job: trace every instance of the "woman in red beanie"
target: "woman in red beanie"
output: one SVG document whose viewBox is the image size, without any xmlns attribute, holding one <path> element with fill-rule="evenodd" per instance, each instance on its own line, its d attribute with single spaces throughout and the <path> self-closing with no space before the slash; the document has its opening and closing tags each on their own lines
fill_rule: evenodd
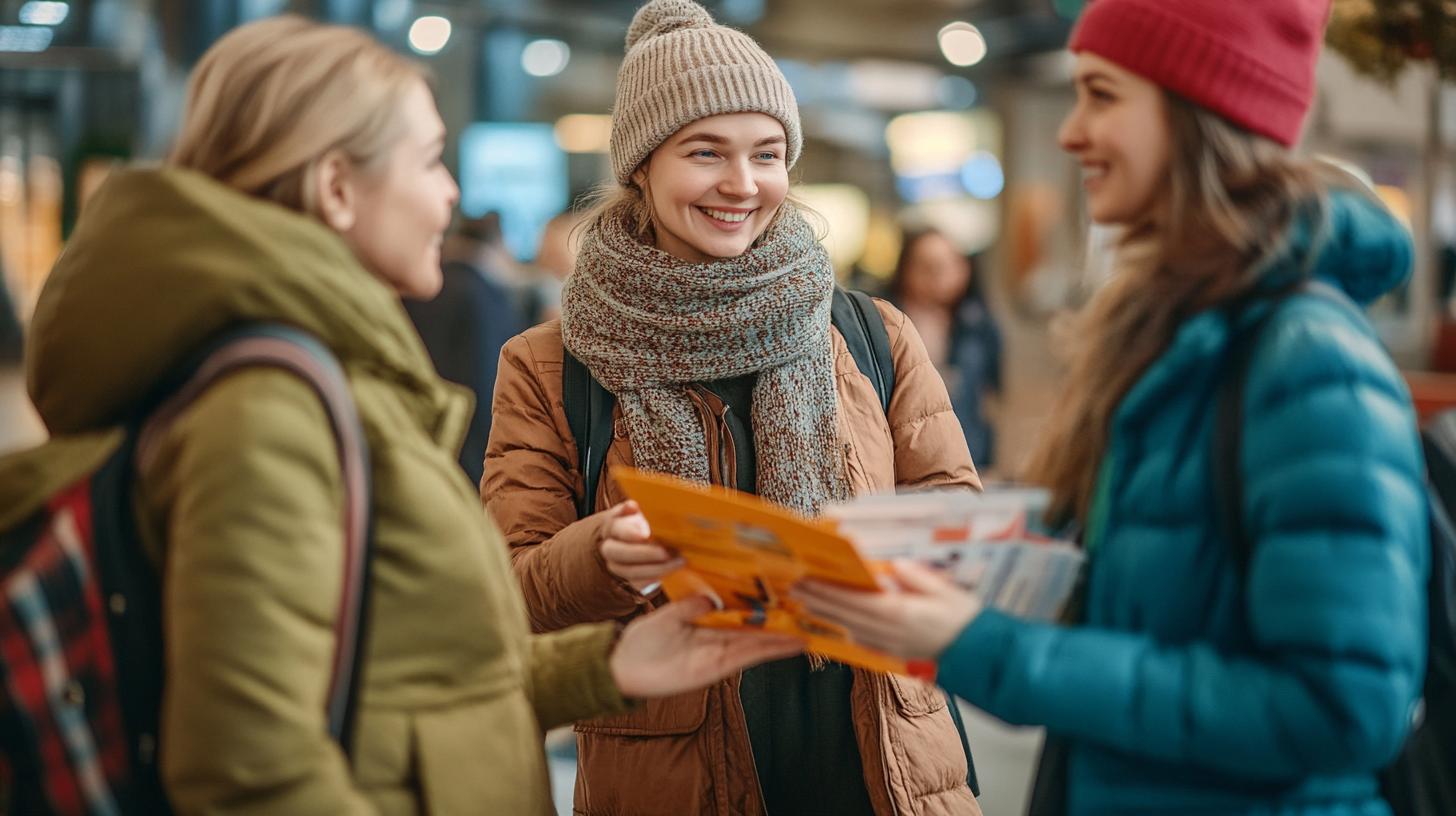
<svg viewBox="0 0 1456 816">
<path fill-rule="evenodd" d="M 909 657 L 938 659 L 944 686 L 1006 721 L 1046 726 L 1066 759 L 1051 809 L 1080 814 L 1388 814 L 1376 777 L 1402 746 L 1419 696 L 1425 655 L 1425 588 L 1429 557 L 1422 459 L 1408 392 L 1355 303 L 1366 304 L 1406 279 L 1413 254 L 1407 232 L 1353 181 L 1291 153 L 1313 96 L 1315 67 L 1329 0 L 1095 0 L 1072 35 L 1077 102 L 1060 131 L 1061 145 L 1081 162 L 1091 218 L 1121 228 L 1114 278 L 1079 315 L 1067 386 L 1030 465 L 1030 478 L 1050 488 L 1054 517 L 1080 526 L 1090 563 L 1078 625 L 1051 625 L 1011 618 L 922 568 L 898 565 L 900 592 L 869 595 L 810 584 L 800 590 L 811 608 L 850 627 L 862 642 Z M 1229 384 L 1242 419 L 1219 428 L 1219 396 Z"/>
</svg>

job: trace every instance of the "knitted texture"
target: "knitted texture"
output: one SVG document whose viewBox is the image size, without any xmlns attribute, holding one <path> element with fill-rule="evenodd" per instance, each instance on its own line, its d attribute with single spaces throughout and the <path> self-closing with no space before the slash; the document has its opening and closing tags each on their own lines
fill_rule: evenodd
<svg viewBox="0 0 1456 816">
<path fill-rule="evenodd" d="M 688 394 L 690 385 L 758 372 L 752 400 L 752 425 L 760 496 L 811 516 L 824 501 L 848 498 L 848 485 L 836 422 L 837 403 L 829 314 L 835 280 L 830 262 L 803 216 L 786 203 L 758 243 L 743 255 L 706 264 L 688 263 L 634 239 L 625 210 L 608 211 L 589 228 L 562 297 L 563 344 L 621 404 L 637 466 L 707 484 L 710 466 L 702 422 Z"/>
<path fill-rule="evenodd" d="M 1068 44 L 1073 52 L 1088 51 L 1116 63 L 1246 129 L 1291 147 L 1297 141 L 1315 93 L 1315 68 L 1329 14 L 1330 0 L 1095 0 L 1087 7 Z"/>
<path fill-rule="evenodd" d="M 690 0 L 654 0 L 638 10 L 627 32 L 625 58 L 618 76 L 610 142 L 612 169 L 617 182 L 624 183 L 653 150 L 683 127 L 702 118 L 729 113 L 760 112 L 782 122 L 787 136 L 787 164 L 792 169 L 802 149 L 802 136 L 797 105 L 791 86 L 771 58 L 746 34 L 715 23 L 707 10 Z"/>
</svg>

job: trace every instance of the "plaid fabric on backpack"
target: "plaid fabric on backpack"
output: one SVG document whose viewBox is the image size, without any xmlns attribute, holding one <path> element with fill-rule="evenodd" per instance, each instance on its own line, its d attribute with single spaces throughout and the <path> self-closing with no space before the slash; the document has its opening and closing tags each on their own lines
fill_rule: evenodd
<svg viewBox="0 0 1456 816">
<path fill-rule="evenodd" d="M 344 375 L 328 350 L 314 339 L 287 327 L 259 324 L 232 331 L 212 343 L 175 377 L 143 419 L 128 426 L 124 442 L 92 473 L 53 495 L 41 512 L 0 533 L 0 813 L 85 815 L 164 814 L 169 811 L 158 773 L 158 718 L 163 680 L 163 654 L 159 580 L 140 543 L 131 502 L 138 457 L 146 456 L 157 435 L 208 386 L 238 368 L 263 365 L 287 369 L 311 384 L 326 407 L 336 437 L 344 483 L 345 576 L 335 634 L 336 647 L 327 702 L 330 734 L 343 746 L 349 746 L 368 593 L 369 535 L 367 450 Z"/>
</svg>

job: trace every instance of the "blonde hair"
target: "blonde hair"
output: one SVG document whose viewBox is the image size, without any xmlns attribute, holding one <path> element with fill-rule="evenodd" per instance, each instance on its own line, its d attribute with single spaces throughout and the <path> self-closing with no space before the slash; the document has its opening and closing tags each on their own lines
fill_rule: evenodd
<svg viewBox="0 0 1456 816">
<path fill-rule="evenodd" d="M 167 162 L 202 172 L 231 187 L 305 213 L 317 215 L 313 180 L 320 160 L 335 149 L 365 170 L 376 168 L 403 133 L 405 124 L 397 111 L 413 83 L 430 80 L 425 68 L 390 50 L 359 29 L 316 23 L 295 15 L 284 15 L 244 25 L 224 36 L 205 53 L 191 76 L 181 132 Z"/>
<path fill-rule="evenodd" d="M 1180 324 L 1195 313 L 1246 294 L 1258 281 L 1263 261 L 1283 246 L 1291 219 L 1304 207 L 1322 208 L 1328 188 L 1339 179 L 1312 163 L 1298 159 L 1282 145 L 1239 128 L 1214 114 L 1169 93 L 1168 117 L 1173 147 L 1169 179 L 1156 219 L 1129 225 L 1117 249 L 1115 276 L 1065 327 L 1069 368 L 1067 385 L 1027 466 L 1026 479 L 1051 489 L 1050 517 L 1056 521 L 1087 521 L 1100 464 L 1109 440 L 1112 416 L 1131 387 L 1165 349 Z"/>
</svg>

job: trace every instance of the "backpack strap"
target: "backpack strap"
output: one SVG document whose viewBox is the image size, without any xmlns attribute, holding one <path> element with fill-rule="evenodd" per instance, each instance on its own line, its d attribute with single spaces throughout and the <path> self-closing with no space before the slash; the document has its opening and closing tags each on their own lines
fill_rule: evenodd
<svg viewBox="0 0 1456 816">
<path fill-rule="evenodd" d="M 606 454 L 613 437 L 613 412 L 616 400 L 614 395 L 602 386 L 591 374 L 587 367 L 569 351 L 564 349 L 563 372 L 563 402 L 570 430 L 575 441 L 578 453 L 578 470 L 582 474 L 584 486 L 583 494 L 577 497 L 578 518 L 584 518 L 595 512 L 595 503 Z"/>
<path fill-rule="evenodd" d="M 563 404 L 570 431 L 576 444 L 578 468 L 583 477 L 584 494 L 577 497 L 578 519 L 595 513 L 595 503 L 606 453 L 613 437 L 613 411 L 616 400 L 592 375 L 587 367 L 568 350 L 563 349 Z M 895 383 L 894 363 L 888 334 L 883 318 L 871 297 L 861 292 L 835 287 L 831 308 L 831 322 L 844 338 L 859 370 L 869 378 L 887 415 Z"/>
<path fill-rule="evenodd" d="M 1254 356 L 1263 334 L 1283 303 L 1296 294 L 1314 295 L 1364 320 L 1359 310 L 1344 293 L 1326 283 L 1315 280 L 1306 280 L 1295 286 L 1256 301 L 1267 303 L 1266 309 L 1247 326 L 1233 329 L 1238 333 L 1228 353 L 1228 364 L 1218 391 L 1211 455 L 1212 468 L 1216 494 L 1216 510 L 1232 552 L 1237 570 L 1242 575 L 1246 575 L 1253 556 L 1254 541 L 1248 536 L 1243 517 L 1244 488 L 1241 449 L 1246 383 Z M 1241 300 L 1229 309 L 1231 327 L 1235 326 L 1242 310 L 1253 304 Z"/>
<path fill-rule="evenodd" d="M 869 378 L 879 396 L 883 412 L 888 416 L 896 376 L 890 342 L 883 317 L 870 296 L 862 292 L 835 287 L 831 309 L 832 325 L 840 332 L 860 371 Z"/>
<path fill-rule="evenodd" d="M 335 641 L 326 707 L 329 732 L 348 755 L 352 744 L 369 610 L 369 590 L 373 544 L 369 451 L 345 374 L 331 351 L 312 336 L 291 327 L 274 324 L 255 324 L 231 331 L 217 338 L 184 371 L 180 383 L 141 426 L 136 443 L 137 461 L 144 462 L 154 454 L 159 435 L 210 386 L 239 369 L 260 366 L 282 368 L 307 382 L 323 402 L 336 441 L 344 489 L 344 575 L 334 633 Z"/>
</svg>

